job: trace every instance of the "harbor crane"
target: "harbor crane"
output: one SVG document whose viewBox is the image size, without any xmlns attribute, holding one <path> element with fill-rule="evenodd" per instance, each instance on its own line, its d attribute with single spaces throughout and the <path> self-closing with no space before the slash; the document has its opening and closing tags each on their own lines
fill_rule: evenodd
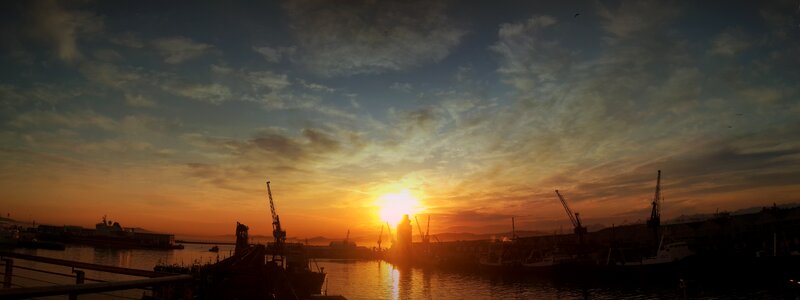
<svg viewBox="0 0 800 300">
<path fill-rule="evenodd" d="M 429 232 L 430 226 L 430 215 L 428 215 L 428 218 L 426 226 L 426 232 L 423 240 L 426 244 L 427 243 L 430 241 L 430 236 Z"/>
<path fill-rule="evenodd" d="M 393 236 L 391 231 L 391 227 L 389 223 L 390 222 L 386 222 L 386 225 L 390 239 L 390 240 L 393 246 L 395 242 L 395 237 Z"/>
<path fill-rule="evenodd" d="M 421 228 L 420 222 L 418 220 L 416 216 L 415 215 L 415 220 L 417 224 L 418 230 L 419 231 L 422 242 L 422 246 L 424 253 L 428 254 L 430 251 L 430 246 L 429 242 L 430 240 L 429 231 L 430 219 L 430 215 L 428 215 L 428 219 L 426 232 L 424 234 Z"/>
<path fill-rule="evenodd" d="M 558 192 L 560 191 L 556 190 L 555 191 L 561 202 L 564 208 L 574 227 L 574 233 L 578 236 L 579 242 L 580 247 L 582 248 L 584 243 L 584 236 L 587 232 L 587 228 L 582 225 L 579 215 L 579 213 L 575 213 L 571 210 L 563 196 Z"/>
<path fill-rule="evenodd" d="M 512 238 L 511 236 L 512 241 L 516 241 L 517 239 L 517 237 L 515 227 L 515 217 L 512 216 L 511 218 L 512 220 Z"/>
<path fill-rule="evenodd" d="M 424 244 L 427 244 L 429 241 L 430 236 L 429 235 L 430 215 L 428 217 L 428 221 L 426 231 L 424 234 L 422 230 L 421 231 L 421 226 L 416 216 L 415 215 L 415 220 L 417 224 L 418 229 L 421 239 Z"/>
<path fill-rule="evenodd" d="M 658 170 L 657 180 L 654 197 L 652 201 L 652 206 L 651 215 L 647 222 L 647 226 L 653 230 L 654 240 L 657 244 L 659 240 L 659 234 L 661 215 L 661 208 L 663 201 L 663 197 L 661 194 L 660 177 L 661 179 L 661 170 Z"/>
<path fill-rule="evenodd" d="M 381 246 L 382 240 L 383 231 L 384 227 L 382 223 L 380 230 L 379 236 L 377 241 L 378 249 L 379 250 L 381 250 Z"/>
<path fill-rule="evenodd" d="M 274 243 L 274 249 L 272 259 L 273 263 L 274 262 L 280 266 L 283 267 L 285 259 L 283 251 L 286 238 L 286 231 L 282 229 L 280 221 L 279 216 L 276 211 L 271 191 L 270 185 L 270 181 L 267 181 L 267 189 L 272 218 L 273 231 Z"/>
</svg>

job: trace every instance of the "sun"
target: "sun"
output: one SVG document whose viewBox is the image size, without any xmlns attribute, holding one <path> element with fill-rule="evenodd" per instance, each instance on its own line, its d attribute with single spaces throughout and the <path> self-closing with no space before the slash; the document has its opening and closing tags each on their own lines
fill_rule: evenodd
<svg viewBox="0 0 800 300">
<path fill-rule="evenodd" d="M 378 199 L 378 203 L 379 209 L 378 214 L 382 221 L 387 222 L 391 225 L 397 225 L 405 214 L 410 216 L 423 210 L 418 199 L 412 195 L 410 191 L 405 189 L 397 193 L 391 193 L 382 195 Z"/>
</svg>

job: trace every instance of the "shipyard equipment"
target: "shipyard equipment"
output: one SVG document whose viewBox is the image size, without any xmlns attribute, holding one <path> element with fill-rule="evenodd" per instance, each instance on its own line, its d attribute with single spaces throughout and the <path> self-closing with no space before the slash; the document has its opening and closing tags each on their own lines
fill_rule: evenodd
<svg viewBox="0 0 800 300">
<path fill-rule="evenodd" d="M 516 240 L 517 238 L 515 228 L 515 217 L 512 216 L 512 240 Z"/>
<path fill-rule="evenodd" d="M 661 174 L 661 170 L 658 169 L 657 182 L 655 190 L 655 194 L 652 203 L 652 207 L 650 219 L 647 222 L 648 227 L 652 229 L 654 234 L 654 240 L 658 241 L 659 236 L 661 205 L 662 201 L 663 201 L 661 193 L 660 180 Z"/>
<path fill-rule="evenodd" d="M 556 190 L 555 191 L 561 202 L 564 208 L 574 227 L 574 232 L 578 237 L 579 241 L 579 245 L 582 247 L 584 243 L 584 236 L 587 232 L 587 228 L 582 225 L 580 220 L 579 213 L 575 212 L 575 213 L 571 210 L 563 196 L 558 192 L 560 191 Z"/>
<path fill-rule="evenodd" d="M 417 225 L 420 237 L 423 243 L 427 243 L 428 239 L 428 238 L 427 234 L 422 231 L 420 223 L 415 215 L 415 221 Z"/>
<path fill-rule="evenodd" d="M 430 227 L 430 215 L 428 215 L 428 218 L 426 226 L 426 232 L 423 239 L 423 242 L 428 243 L 430 239 L 429 231 Z"/>
<path fill-rule="evenodd" d="M 386 224 L 389 236 L 392 244 L 394 244 L 396 240 L 395 241 L 395 237 L 392 234 L 390 225 L 387 221 Z"/>
<path fill-rule="evenodd" d="M 383 233 L 383 229 L 384 227 L 382 223 L 379 235 L 377 242 L 378 248 L 378 250 L 381 250 L 382 237 Z"/>
<path fill-rule="evenodd" d="M 269 202 L 272 216 L 273 234 L 275 241 L 274 243 L 275 251 L 273 252 L 272 261 L 278 264 L 282 267 L 285 259 L 283 251 L 286 237 L 286 231 L 282 229 L 280 221 L 279 216 L 276 211 L 271 191 L 270 185 L 270 181 L 267 181 L 267 189 L 269 198 Z"/>
</svg>

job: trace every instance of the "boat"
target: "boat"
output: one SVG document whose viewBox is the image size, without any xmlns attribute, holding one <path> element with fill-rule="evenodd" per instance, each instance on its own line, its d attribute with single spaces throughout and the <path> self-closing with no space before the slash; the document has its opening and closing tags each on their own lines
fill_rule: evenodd
<svg viewBox="0 0 800 300">
<path fill-rule="evenodd" d="M 505 240 L 500 240 L 495 243 L 497 246 L 490 245 L 490 247 L 486 253 L 479 259 L 479 265 L 487 269 L 494 270 L 513 269 L 521 263 L 511 255 L 510 247 L 512 246 L 512 241 L 504 239 Z"/>
<path fill-rule="evenodd" d="M 666 264 L 680 261 L 695 254 L 690 250 L 686 242 L 674 242 L 676 243 L 671 243 L 659 248 L 656 256 L 643 258 L 640 265 L 655 265 Z"/>
<path fill-rule="evenodd" d="M 207 251 L 212 252 L 219 252 L 219 247 L 216 245 L 212 247 Z"/>
<path fill-rule="evenodd" d="M 136 248 L 159 249 L 184 249 L 183 245 L 175 243 L 174 235 L 168 234 L 150 232 L 139 229 L 122 227 L 120 223 L 107 220 L 104 215 L 101 222 L 97 223 L 94 229 L 88 229 L 78 226 L 61 226 L 39 225 L 36 230 L 36 234 L 38 239 L 65 243 L 69 243 L 90 245 L 99 247 L 118 248 Z"/>
<path fill-rule="evenodd" d="M 539 259 L 529 256 L 526 262 L 522 263 L 522 266 L 527 269 L 533 269 L 553 267 L 559 265 L 575 261 L 571 255 L 555 252 L 556 253 L 549 253 Z"/>
</svg>

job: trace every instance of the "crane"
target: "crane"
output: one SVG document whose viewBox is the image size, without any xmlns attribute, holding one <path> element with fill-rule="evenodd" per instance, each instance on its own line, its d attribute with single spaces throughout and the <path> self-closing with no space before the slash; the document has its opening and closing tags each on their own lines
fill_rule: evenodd
<svg viewBox="0 0 800 300">
<path fill-rule="evenodd" d="M 663 201 L 663 197 L 661 194 L 660 177 L 661 179 L 661 170 L 658 170 L 657 177 L 657 182 L 655 190 L 655 194 L 652 203 L 652 207 L 650 219 L 647 222 L 647 226 L 653 230 L 654 237 L 654 241 L 659 241 L 659 232 L 661 215 L 661 205 Z"/>
<path fill-rule="evenodd" d="M 267 189 L 272 218 L 273 232 L 275 250 L 273 253 L 272 261 L 279 264 L 282 268 L 284 263 L 283 248 L 285 243 L 286 235 L 286 231 L 282 229 L 280 221 L 279 216 L 276 211 L 271 191 L 270 185 L 270 181 L 267 181 Z"/>
<path fill-rule="evenodd" d="M 378 247 L 378 250 L 381 250 L 381 246 L 382 240 L 383 231 L 384 227 L 382 223 L 380 230 L 380 232 L 377 243 Z"/>
<path fill-rule="evenodd" d="M 415 217 L 415 221 L 417 225 L 421 240 L 424 242 L 425 238 L 425 234 L 424 233 L 421 229 L 420 223 L 419 222 L 416 216 Z"/>
<path fill-rule="evenodd" d="M 415 220 L 417 224 L 418 230 L 420 234 L 422 242 L 427 244 L 430 240 L 429 230 L 430 226 L 430 215 L 428 215 L 428 219 L 426 227 L 426 232 L 424 233 L 422 232 L 420 223 L 419 222 L 416 216 L 415 215 Z"/>
<path fill-rule="evenodd" d="M 579 240 L 579 244 L 582 246 L 584 242 L 584 236 L 587 232 L 586 227 L 582 226 L 581 221 L 579 217 L 579 213 L 574 213 L 569 207 L 564 197 L 560 194 L 558 190 L 555 191 L 561 202 L 563 206 L 574 227 L 574 231 L 577 236 Z"/>
<path fill-rule="evenodd" d="M 512 241 L 515 241 L 517 238 L 515 228 L 515 217 L 512 216 L 512 237 Z"/>
<path fill-rule="evenodd" d="M 386 225 L 390 239 L 391 242 L 394 246 L 395 241 L 395 237 L 392 235 L 391 228 L 388 221 L 387 223 L 386 221 Z"/>
<path fill-rule="evenodd" d="M 428 215 L 428 218 L 426 226 L 426 231 L 425 236 L 423 240 L 426 243 L 428 243 L 430 239 L 429 231 L 430 227 L 430 215 Z"/>
</svg>

